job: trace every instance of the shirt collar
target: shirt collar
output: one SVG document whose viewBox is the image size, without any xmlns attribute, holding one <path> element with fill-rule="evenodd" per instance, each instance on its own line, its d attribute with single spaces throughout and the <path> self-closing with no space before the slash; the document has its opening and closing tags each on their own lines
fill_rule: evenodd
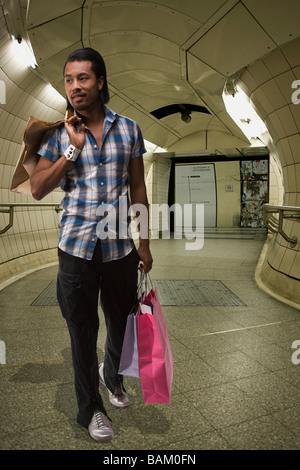
<svg viewBox="0 0 300 470">
<path fill-rule="evenodd" d="M 104 106 L 105 119 L 111 123 L 116 119 L 118 115 L 112 110 L 106 106 Z"/>
<path fill-rule="evenodd" d="M 116 113 L 112 110 L 106 106 L 104 105 L 103 107 L 105 116 L 104 117 L 105 122 L 106 122 L 109 124 L 111 124 L 117 119 L 118 115 L 117 113 Z M 74 115 L 77 115 L 76 111 L 74 109 Z"/>
</svg>

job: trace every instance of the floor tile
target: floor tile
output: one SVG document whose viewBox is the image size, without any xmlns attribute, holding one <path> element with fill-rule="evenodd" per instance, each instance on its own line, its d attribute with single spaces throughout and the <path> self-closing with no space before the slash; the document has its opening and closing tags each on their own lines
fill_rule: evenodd
<svg viewBox="0 0 300 470">
<path fill-rule="evenodd" d="M 140 378 L 125 377 L 125 385 L 131 404 L 129 408 L 121 410 L 115 408 L 109 403 L 107 390 L 101 385 L 100 391 L 112 421 L 115 437 L 110 443 L 100 444 L 93 441 L 86 430 L 76 424 L 77 412 L 69 334 L 65 322 L 57 306 L 34 306 L 33 302 L 49 283 L 56 280 L 57 265 L 33 272 L 0 291 L 0 338 L 6 344 L 6 363 L 0 365 L 0 449 L 108 450 L 178 450 L 281 449 L 299 449 L 300 385 L 300 366 L 292 363 L 292 342 L 300 339 L 300 311 L 283 304 L 259 290 L 253 279 L 254 270 L 263 246 L 263 240 L 206 239 L 202 249 L 194 252 L 185 250 L 184 240 L 152 240 L 151 245 L 154 262 L 151 276 L 153 280 L 181 280 L 201 282 L 211 280 L 220 282 L 245 303 L 241 305 L 182 305 L 164 306 L 163 311 L 168 331 L 175 364 L 171 403 L 147 405 L 143 401 Z M 98 339 L 98 352 L 99 362 L 103 361 L 106 333 L 103 312 L 99 307 L 100 327 Z"/>
</svg>

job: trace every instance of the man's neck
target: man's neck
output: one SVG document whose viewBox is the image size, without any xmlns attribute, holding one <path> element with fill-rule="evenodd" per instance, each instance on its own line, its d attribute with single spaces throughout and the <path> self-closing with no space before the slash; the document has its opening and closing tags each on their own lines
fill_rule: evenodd
<svg viewBox="0 0 300 470">
<path fill-rule="evenodd" d="M 102 106 L 98 106 L 90 110 L 86 110 L 78 111 L 77 114 L 82 120 L 86 127 L 91 128 L 98 125 L 103 123 L 105 115 L 104 110 Z"/>
</svg>

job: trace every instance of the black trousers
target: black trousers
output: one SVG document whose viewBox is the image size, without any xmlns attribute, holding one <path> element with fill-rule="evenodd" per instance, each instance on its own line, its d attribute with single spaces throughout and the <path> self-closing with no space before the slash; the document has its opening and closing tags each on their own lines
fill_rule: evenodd
<svg viewBox="0 0 300 470">
<path fill-rule="evenodd" d="M 99 327 L 98 305 L 100 291 L 100 300 L 105 319 L 107 334 L 105 347 L 104 370 L 104 377 L 107 387 L 113 392 L 118 381 L 122 381 L 123 377 L 118 374 L 119 365 L 127 318 L 136 301 L 137 290 L 139 257 L 135 248 L 125 257 L 115 261 L 107 262 L 102 261 L 101 245 L 99 240 L 96 246 L 93 257 L 90 261 L 69 255 L 58 248 L 59 266 L 57 281 L 57 296 L 63 317 L 66 319 L 70 335 L 75 382 L 75 388 L 78 405 L 77 423 L 87 428 L 90 423 L 94 410 L 99 409 L 107 415 L 99 390 L 99 378 L 97 348 L 97 342 Z"/>
</svg>

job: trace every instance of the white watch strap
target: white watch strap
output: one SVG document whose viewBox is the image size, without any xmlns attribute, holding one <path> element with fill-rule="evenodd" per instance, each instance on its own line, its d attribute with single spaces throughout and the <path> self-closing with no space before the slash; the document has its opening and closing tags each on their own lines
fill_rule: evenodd
<svg viewBox="0 0 300 470">
<path fill-rule="evenodd" d="M 72 161 L 76 161 L 81 152 L 81 149 L 77 149 L 75 146 L 71 145 L 69 145 L 69 146 L 64 153 L 65 156 L 67 160 Z"/>
</svg>

